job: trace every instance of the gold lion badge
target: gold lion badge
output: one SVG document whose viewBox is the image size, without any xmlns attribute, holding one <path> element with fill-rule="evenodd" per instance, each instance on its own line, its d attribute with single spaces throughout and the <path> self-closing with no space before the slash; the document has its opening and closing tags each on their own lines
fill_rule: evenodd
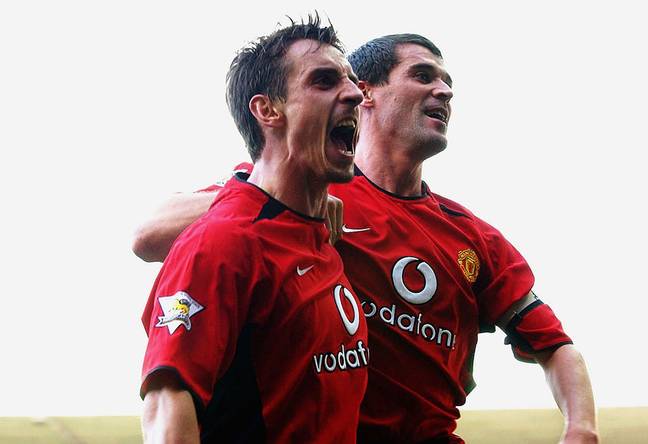
<svg viewBox="0 0 648 444">
<path fill-rule="evenodd" d="M 479 273 L 480 263 L 476 253 L 471 249 L 466 249 L 458 252 L 458 262 L 461 269 L 468 282 L 473 283 L 476 281 Z"/>
</svg>

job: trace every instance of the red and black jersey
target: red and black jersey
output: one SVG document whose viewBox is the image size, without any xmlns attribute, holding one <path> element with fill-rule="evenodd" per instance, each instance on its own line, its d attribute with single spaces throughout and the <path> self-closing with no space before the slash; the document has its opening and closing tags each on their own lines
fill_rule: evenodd
<svg viewBox="0 0 648 444">
<path fill-rule="evenodd" d="M 344 236 L 336 245 L 343 259 L 346 273 L 358 294 L 368 323 L 372 355 L 367 392 L 361 408 L 358 442 L 365 443 L 419 442 L 458 443 L 464 442 L 453 433 L 459 413 L 456 407 L 464 404 L 467 395 L 475 386 L 471 372 L 478 332 L 494 330 L 494 324 L 511 306 L 531 290 L 535 279 L 526 261 L 500 232 L 457 203 L 430 192 L 425 183 L 420 197 L 407 198 L 394 195 L 373 184 L 357 169 L 352 183 L 329 186 L 329 192 L 344 201 Z M 536 351 L 554 348 L 571 341 L 549 307 L 537 301 L 514 316 L 507 328 L 507 343 L 512 343 L 516 357 L 530 361 Z M 236 168 L 251 171 L 251 164 L 241 164 Z"/>
<path fill-rule="evenodd" d="M 369 372 L 369 383 L 361 411 L 359 442 L 420 442 L 436 438 L 451 442 L 463 442 L 453 433 L 459 413 L 456 406 L 464 404 L 467 393 L 473 389 L 472 366 L 478 332 L 493 329 L 494 323 L 514 302 L 527 294 L 533 286 L 534 278 L 525 260 L 498 231 L 458 204 L 430 192 L 425 185 L 421 197 L 405 198 L 396 196 L 378 188 L 356 169 L 356 175 L 351 184 L 330 186 L 330 193 L 344 201 L 344 235 L 336 246 L 344 260 L 345 270 L 361 301 L 369 325 L 372 360 Z"/>
<path fill-rule="evenodd" d="M 195 401 L 203 442 L 296 442 L 355 443 L 360 403 L 366 386 L 369 355 L 366 324 L 360 304 L 343 272 L 342 262 L 338 254 L 328 243 L 328 234 L 322 221 L 296 213 L 251 184 L 239 178 L 230 181 L 220 192 L 209 212 L 185 230 L 175 243 L 160 272 L 151 293 L 142 319 L 149 337 L 143 368 L 142 396 L 147 392 L 147 378 L 157 370 L 166 369 L 176 373 Z"/>
</svg>

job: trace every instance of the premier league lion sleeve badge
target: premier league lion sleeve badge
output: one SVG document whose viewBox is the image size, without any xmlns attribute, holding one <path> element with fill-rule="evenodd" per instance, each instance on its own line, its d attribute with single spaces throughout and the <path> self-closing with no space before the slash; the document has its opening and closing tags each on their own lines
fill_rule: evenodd
<svg viewBox="0 0 648 444">
<path fill-rule="evenodd" d="M 173 334 L 180 325 L 184 325 L 187 331 L 192 330 L 191 317 L 205 308 L 197 302 L 187 293 L 182 291 L 179 291 L 171 296 L 158 297 L 158 299 L 164 315 L 158 317 L 158 322 L 154 327 L 168 327 L 169 334 Z"/>
</svg>

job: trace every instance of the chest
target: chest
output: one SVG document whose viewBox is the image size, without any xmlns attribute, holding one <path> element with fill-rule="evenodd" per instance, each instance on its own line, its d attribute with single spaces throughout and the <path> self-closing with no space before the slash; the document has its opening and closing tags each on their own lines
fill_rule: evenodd
<svg viewBox="0 0 648 444">
<path fill-rule="evenodd" d="M 347 232 L 337 247 L 343 257 L 346 271 L 366 309 L 369 302 L 374 305 L 364 312 L 369 316 L 373 306 L 378 310 L 385 308 L 395 313 L 399 312 L 430 317 L 446 325 L 476 324 L 478 315 L 475 285 L 480 274 L 484 272 L 478 238 L 430 202 L 408 203 L 398 204 L 373 201 L 369 198 L 361 200 L 356 197 L 353 204 L 346 203 L 344 219 Z"/>
<path fill-rule="evenodd" d="M 283 243 L 267 246 L 268 252 L 274 252 L 268 256 L 275 258 L 269 266 L 271 275 L 276 277 L 273 290 L 275 295 L 270 315 L 266 323 L 268 337 L 273 338 L 283 337 L 301 346 L 316 349 L 347 342 L 355 337 L 362 339 L 367 337 L 366 325 L 359 301 L 344 271 L 342 261 L 338 253 L 328 244 L 319 245 L 316 249 L 308 245 Z"/>
</svg>

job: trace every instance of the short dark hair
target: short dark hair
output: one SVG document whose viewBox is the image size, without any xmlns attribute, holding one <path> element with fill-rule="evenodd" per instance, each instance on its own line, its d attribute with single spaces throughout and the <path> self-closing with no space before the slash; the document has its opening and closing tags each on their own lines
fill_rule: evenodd
<svg viewBox="0 0 648 444">
<path fill-rule="evenodd" d="M 239 51 L 232 62 L 226 77 L 226 101 L 239 131 L 243 138 L 253 162 L 258 159 L 263 149 L 265 141 L 261 128 L 249 109 L 249 102 L 255 94 L 265 94 L 272 100 L 286 100 L 286 80 L 290 67 L 285 62 L 284 57 L 290 45 L 296 41 L 306 39 L 330 45 L 344 54 L 344 49 L 330 21 L 327 26 L 322 26 L 319 13 L 308 14 L 308 20 L 298 23 L 289 17 L 290 25 L 279 29 L 267 36 L 262 36 Z"/>
<path fill-rule="evenodd" d="M 358 78 L 372 85 L 380 85 L 385 84 L 391 71 L 399 62 L 396 51 L 397 45 L 408 44 L 417 44 L 429 50 L 435 55 L 442 59 L 441 51 L 429 39 L 417 34 L 393 34 L 374 39 L 364 44 L 354 51 L 348 56 L 348 60 Z"/>
</svg>

